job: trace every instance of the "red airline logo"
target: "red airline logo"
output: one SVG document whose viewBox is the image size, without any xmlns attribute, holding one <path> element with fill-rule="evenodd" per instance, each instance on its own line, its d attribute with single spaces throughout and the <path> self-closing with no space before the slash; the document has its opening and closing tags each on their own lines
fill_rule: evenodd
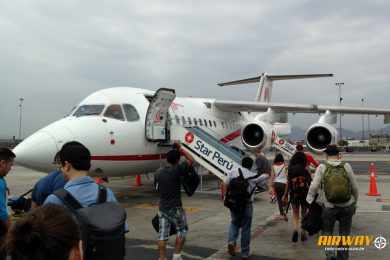
<svg viewBox="0 0 390 260">
<path fill-rule="evenodd" d="M 187 132 L 185 136 L 185 141 L 190 144 L 191 143 L 192 143 L 194 139 L 194 135 L 190 132 Z"/>
</svg>

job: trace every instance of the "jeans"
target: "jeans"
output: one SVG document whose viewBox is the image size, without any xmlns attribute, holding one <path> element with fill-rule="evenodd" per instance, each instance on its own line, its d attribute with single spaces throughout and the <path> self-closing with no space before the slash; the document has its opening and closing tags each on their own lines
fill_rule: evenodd
<svg viewBox="0 0 390 260">
<path fill-rule="evenodd" d="M 251 202 L 246 208 L 243 213 L 237 214 L 231 211 L 231 225 L 230 223 L 228 242 L 230 244 L 236 245 L 236 241 L 237 241 L 240 229 L 241 229 L 241 255 L 244 257 L 248 257 L 250 253 L 251 226 L 252 222 L 253 210 L 253 206 Z"/>
<path fill-rule="evenodd" d="M 328 236 L 333 235 L 334 226 L 336 221 L 339 221 L 339 235 L 343 236 L 347 236 L 351 234 L 352 217 L 355 212 L 355 205 L 350 205 L 352 206 L 345 207 L 323 208 L 322 217 L 323 223 L 323 227 L 322 234 Z M 337 258 L 334 251 L 326 251 L 327 260 L 334 259 L 341 260 L 345 260 L 349 258 L 349 251 L 337 251 Z"/>
</svg>

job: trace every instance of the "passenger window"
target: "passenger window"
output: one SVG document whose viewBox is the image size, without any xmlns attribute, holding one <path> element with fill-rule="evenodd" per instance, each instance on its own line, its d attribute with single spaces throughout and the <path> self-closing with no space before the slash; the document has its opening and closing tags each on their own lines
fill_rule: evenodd
<svg viewBox="0 0 390 260">
<path fill-rule="evenodd" d="M 104 105 L 81 105 L 73 114 L 73 116 L 77 117 L 86 116 L 100 115 L 102 112 L 104 108 Z"/>
<path fill-rule="evenodd" d="M 225 125 L 223 121 L 221 121 L 222 128 L 225 128 Z"/>
<path fill-rule="evenodd" d="M 128 104 L 124 104 L 123 106 L 124 110 L 127 120 L 128 121 L 135 121 L 139 120 L 139 115 L 136 109 L 132 105 Z"/>
<path fill-rule="evenodd" d="M 187 118 L 188 120 L 189 125 L 192 125 L 192 121 L 190 117 Z"/>
<path fill-rule="evenodd" d="M 104 114 L 105 117 L 111 118 L 124 121 L 125 120 L 124 117 L 121 106 L 116 104 L 117 105 L 110 105 L 106 110 Z"/>
<path fill-rule="evenodd" d="M 209 120 L 209 126 L 212 127 L 212 122 L 213 121 Z"/>
<path fill-rule="evenodd" d="M 208 124 L 207 126 L 207 120 L 205 119 L 204 118 L 204 123 L 207 128 Z"/>
<path fill-rule="evenodd" d="M 180 119 L 178 115 L 175 115 L 175 120 L 177 124 L 180 124 Z"/>
<path fill-rule="evenodd" d="M 194 118 L 194 125 L 197 126 L 198 125 L 197 122 L 196 118 Z"/>
<path fill-rule="evenodd" d="M 199 117 L 198 121 L 200 126 L 203 126 L 203 122 Z"/>
<path fill-rule="evenodd" d="M 186 120 L 184 116 L 181 117 L 182 123 L 182 125 L 185 126 L 186 124 Z"/>
<path fill-rule="evenodd" d="M 216 121 L 213 121 L 215 129 L 217 126 L 217 125 Z"/>
</svg>

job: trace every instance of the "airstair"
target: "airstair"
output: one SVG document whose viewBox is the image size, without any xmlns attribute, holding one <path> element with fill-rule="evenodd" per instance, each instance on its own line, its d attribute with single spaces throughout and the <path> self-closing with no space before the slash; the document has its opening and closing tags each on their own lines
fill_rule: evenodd
<svg viewBox="0 0 390 260">
<path fill-rule="evenodd" d="M 226 179 L 228 172 L 234 171 L 241 167 L 241 161 L 243 154 L 229 146 L 221 142 L 216 138 L 199 127 L 186 127 L 176 124 L 171 125 L 169 118 L 169 109 L 171 104 L 175 98 L 175 90 L 163 88 L 157 91 L 151 101 L 146 115 L 145 124 L 145 135 L 146 139 L 152 142 L 158 142 L 162 145 L 171 145 L 173 141 L 178 141 L 182 144 L 182 148 L 188 152 L 194 159 L 199 164 L 223 181 Z M 273 146 L 289 157 L 295 152 L 295 147 L 286 140 L 273 134 Z"/>
</svg>

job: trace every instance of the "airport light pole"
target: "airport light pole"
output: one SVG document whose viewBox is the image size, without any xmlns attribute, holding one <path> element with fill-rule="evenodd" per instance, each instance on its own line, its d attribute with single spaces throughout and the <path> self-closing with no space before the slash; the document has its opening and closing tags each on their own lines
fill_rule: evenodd
<svg viewBox="0 0 390 260">
<path fill-rule="evenodd" d="M 341 107 L 343 99 L 341 95 L 342 91 L 341 93 L 341 88 L 344 84 L 344 82 L 336 82 L 335 84 L 339 89 L 339 104 Z M 341 120 L 342 115 L 340 112 L 339 117 L 339 141 L 343 140 L 342 139 L 342 118 Z"/>
<path fill-rule="evenodd" d="M 19 133 L 18 137 L 20 141 L 22 137 L 22 108 L 24 107 L 22 107 L 24 99 L 25 98 L 20 97 L 22 98 L 19 98 Z"/>
<path fill-rule="evenodd" d="M 364 121 L 364 113 L 362 116 L 362 140 L 364 140 L 365 136 Z M 363 98 L 361 98 L 361 104 L 363 108 L 364 106 L 365 99 Z"/>
</svg>

